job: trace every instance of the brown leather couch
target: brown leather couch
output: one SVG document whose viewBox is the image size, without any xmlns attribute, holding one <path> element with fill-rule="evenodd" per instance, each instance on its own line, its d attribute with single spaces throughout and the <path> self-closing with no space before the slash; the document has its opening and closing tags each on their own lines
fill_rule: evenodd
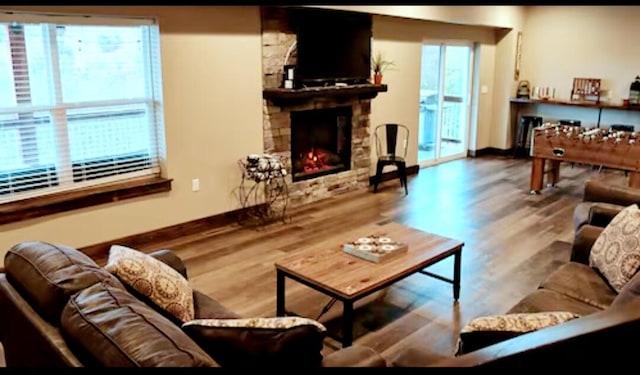
<svg viewBox="0 0 640 375">
<path fill-rule="evenodd" d="M 15 245 L 5 256 L 4 273 L 0 273 L 0 340 L 4 347 L 7 367 L 85 367 L 161 367 L 218 367 L 217 363 L 174 322 L 163 311 L 134 295 L 133 291 L 83 253 L 67 246 L 38 242 L 26 242 Z M 322 358 L 321 366 L 386 366 L 385 360 L 370 348 L 356 345 L 337 351 Z M 194 290 L 195 317 L 199 319 L 216 318 L 240 318 L 237 314 L 203 293 Z M 169 250 L 160 250 L 150 254 L 187 276 L 187 271 L 181 259 Z M 296 362 L 293 358 L 291 363 L 282 363 L 283 368 Z"/>
<path fill-rule="evenodd" d="M 616 214 L 623 208 L 632 204 L 640 204 L 640 189 L 619 185 L 610 184 L 603 181 L 593 180 L 588 180 L 585 185 L 582 200 L 576 207 L 574 211 L 574 226 L 576 233 L 582 225 L 589 223 L 596 226 L 605 227 L 612 217 Z"/>
<path fill-rule="evenodd" d="M 635 191 L 598 182 L 589 182 L 586 187 L 588 199 L 606 199 L 620 204 L 599 205 L 587 199 L 574 210 L 577 228 L 569 260 L 545 278 L 536 290 L 523 298 L 507 312 L 496 311 L 496 314 L 554 311 L 567 311 L 577 313 L 582 317 L 561 324 L 525 334 L 458 356 L 447 356 L 429 351 L 428 344 L 409 347 L 391 360 L 391 365 L 399 367 L 470 367 L 509 368 L 516 367 L 526 369 L 546 367 L 553 363 L 569 365 L 573 368 L 613 365 L 620 366 L 627 362 L 635 363 L 636 348 L 632 344 L 640 335 L 640 271 L 618 294 L 597 270 L 589 266 L 589 253 L 596 239 L 606 225 L 625 204 L 625 198 L 634 197 Z"/>
</svg>

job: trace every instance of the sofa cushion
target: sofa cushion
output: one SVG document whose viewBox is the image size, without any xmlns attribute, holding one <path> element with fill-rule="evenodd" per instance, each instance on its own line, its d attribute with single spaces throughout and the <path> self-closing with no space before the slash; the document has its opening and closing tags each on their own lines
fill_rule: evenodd
<svg viewBox="0 0 640 375">
<path fill-rule="evenodd" d="M 538 289 L 529 294 L 522 299 L 508 310 L 507 313 L 530 313 L 550 311 L 569 311 L 583 316 L 603 310 L 596 307 L 552 290 L 542 289 Z"/>
<path fill-rule="evenodd" d="M 559 324 L 580 317 L 580 315 L 571 312 L 559 311 L 553 311 L 551 312 L 525 313 L 518 313 L 478 317 L 469 321 L 461 331 L 457 343 L 455 355 L 459 355 L 471 352 L 479 349 L 523 334 Z"/>
<path fill-rule="evenodd" d="M 614 300 L 611 305 L 611 307 L 615 307 L 627 304 L 628 303 L 640 303 L 640 271 L 634 275 L 634 276 L 621 290 L 617 297 Z"/>
<path fill-rule="evenodd" d="M 613 216 L 624 207 L 617 204 L 602 202 L 579 202 L 574 211 L 574 230 L 576 231 L 581 227 L 586 224 L 605 227 L 608 223 L 607 219 L 600 214 L 593 217 L 591 212 L 593 207 L 596 207 L 601 214 L 605 212 Z"/>
<path fill-rule="evenodd" d="M 298 317 L 278 317 L 274 318 L 218 319 L 200 319 L 191 321 L 182 325 L 182 329 L 192 338 L 215 360 L 222 366 L 235 367 L 319 367 L 323 358 L 322 353 L 324 339 L 326 335 L 326 328 L 315 320 Z"/>
<path fill-rule="evenodd" d="M 638 270 L 640 266 L 640 210 L 635 203 L 625 208 L 616 215 L 600 234 L 592 247 L 589 260 L 591 266 L 597 268 L 606 278 L 611 286 L 618 292 L 624 287 Z"/>
<path fill-rule="evenodd" d="M 242 317 L 229 309 L 228 309 L 217 301 L 201 292 L 194 290 L 193 294 L 194 300 L 194 313 L 195 319 L 237 319 Z"/>
<path fill-rule="evenodd" d="M 182 322 L 193 320 L 194 316 L 193 290 L 188 280 L 177 271 L 165 263 L 137 250 L 119 245 L 113 245 L 110 249 L 108 260 L 105 269 L 117 276 L 123 282 L 178 319 Z"/>
<path fill-rule="evenodd" d="M 594 202 L 581 202 L 576 205 L 574 212 L 574 230 L 576 231 L 584 225 L 589 223 L 589 213 L 590 209 Z"/>
<path fill-rule="evenodd" d="M 88 357 L 103 366 L 110 367 L 208 367 L 218 365 L 205 352 L 176 325 L 165 318 L 122 288 L 115 288 L 103 283 L 98 283 L 70 297 L 63 310 L 61 318 L 61 329 L 70 342 Z"/>
<path fill-rule="evenodd" d="M 103 269 L 85 254 L 78 250 L 64 245 L 54 244 L 39 241 L 21 242 L 14 246 L 5 254 L 4 265 L 7 278 L 15 288 L 19 290 L 38 312 L 49 322 L 57 326 L 61 312 L 71 295 L 92 285 L 99 282 L 105 282 L 116 287 L 125 288 L 118 279 Z"/>
<path fill-rule="evenodd" d="M 568 262 L 559 267 L 544 279 L 540 286 L 543 288 L 556 291 L 601 309 L 608 307 L 617 296 L 617 292 L 611 287 L 603 276 L 596 270 L 584 264 L 575 262 Z"/>
</svg>

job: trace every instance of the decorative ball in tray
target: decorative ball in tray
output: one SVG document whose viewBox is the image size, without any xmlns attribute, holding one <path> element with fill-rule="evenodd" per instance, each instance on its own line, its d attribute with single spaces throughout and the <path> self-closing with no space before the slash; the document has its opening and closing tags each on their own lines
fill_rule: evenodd
<svg viewBox="0 0 640 375">
<path fill-rule="evenodd" d="M 371 235 L 366 237 L 361 237 L 353 241 L 343 244 L 343 250 L 344 252 L 372 262 L 379 263 L 384 260 L 404 254 L 408 251 L 408 246 L 383 235 Z"/>
</svg>

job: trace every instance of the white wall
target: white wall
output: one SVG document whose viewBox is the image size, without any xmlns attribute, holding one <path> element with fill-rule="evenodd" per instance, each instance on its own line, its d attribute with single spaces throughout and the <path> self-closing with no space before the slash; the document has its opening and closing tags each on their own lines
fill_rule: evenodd
<svg viewBox="0 0 640 375">
<path fill-rule="evenodd" d="M 569 100 L 574 77 L 602 78 L 603 88 L 612 90 L 612 103 L 620 103 L 622 99 L 628 97 L 629 85 L 640 72 L 640 46 L 635 39 L 640 33 L 640 6 L 535 6 L 528 9 L 523 31 L 522 67 L 521 78 L 529 81 L 532 86 L 550 86 L 556 88 L 556 98 Z M 571 118 L 581 120 L 586 125 L 595 125 L 598 113 L 594 109 L 545 105 L 531 110 L 537 112 L 546 119 Z M 604 110 L 602 114 L 602 126 L 614 123 L 637 124 L 640 128 L 640 113 L 611 110 Z"/>
</svg>

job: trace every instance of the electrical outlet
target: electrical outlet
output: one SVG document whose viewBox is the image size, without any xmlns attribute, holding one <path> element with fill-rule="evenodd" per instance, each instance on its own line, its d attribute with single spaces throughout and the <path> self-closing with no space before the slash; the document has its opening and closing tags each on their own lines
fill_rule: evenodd
<svg viewBox="0 0 640 375">
<path fill-rule="evenodd" d="M 192 180 L 192 191 L 197 192 L 195 191 L 199 191 L 200 187 L 200 182 L 198 178 Z"/>
<path fill-rule="evenodd" d="M 488 93 L 488 87 L 486 85 L 482 85 L 481 88 L 481 93 L 484 94 Z"/>
</svg>

